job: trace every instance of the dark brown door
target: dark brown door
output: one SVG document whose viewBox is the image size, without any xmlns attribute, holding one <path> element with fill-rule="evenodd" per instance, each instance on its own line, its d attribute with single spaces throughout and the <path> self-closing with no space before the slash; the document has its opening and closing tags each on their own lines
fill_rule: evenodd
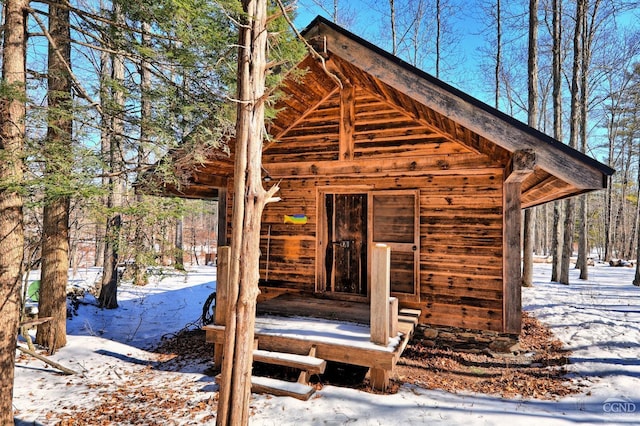
<svg viewBox="0 0 640 426">
<path fill-rule="evenodd" d="M 367 296 L 367 209 L 368 203 L 367 194 L 358 193 L 356 194 L 325 194 L 324 199 L 327 224 L 327 241 L 325 257 L 325 264 L 326 290 L 331 292 Z"/>
</svg>

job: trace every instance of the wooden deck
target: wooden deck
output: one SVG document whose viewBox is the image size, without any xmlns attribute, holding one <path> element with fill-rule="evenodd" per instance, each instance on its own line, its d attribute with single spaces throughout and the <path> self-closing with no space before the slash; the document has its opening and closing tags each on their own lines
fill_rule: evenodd
<svg viewBox="0 0 640 426">
<path fill-rule="evenodd" d="M 303 298 L 290 295 L 284 295 L 258 304 L 255 333 L 258 349 L 293 354 L 306 355 L 315 349 L 315 357 L 325 360 L 360 366 L 369 367 L 373 385 L 379 388 L 387 387 L 388 379 L 414 331 L 419 315 L 419 311 L 401 310 L 398 316 L 397 333 L 390 338 L 387 345 L 377 345 L 370 341 L 369 308 L 368 304 L 323 299 Z M 207 342 L 216 343 L 216 350 L 221 350 L 224 343 L 224 325 L 209 325 L 204 327 Z"/>
</svg>

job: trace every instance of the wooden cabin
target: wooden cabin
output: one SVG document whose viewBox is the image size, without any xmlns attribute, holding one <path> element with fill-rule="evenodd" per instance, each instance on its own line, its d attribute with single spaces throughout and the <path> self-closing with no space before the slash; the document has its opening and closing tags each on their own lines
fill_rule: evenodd
<svg viewBox="0 0 640 426">
<path fill-rule="evenodd" d="M 307 72 L 302 77 L 286 79 L 281 89 L 283 94 L 275 107 L 279 112 L 268 126 L 269 140 L 264 143 L 263 162 L 265 181 L 279 182 L 281 201 L 267 205 L 262 221 L 261 302 L 284 294 L 333 301 L 334 310 L 339 310 L 342 302 L 369 304 L 376 266 L 372 260 L 375 245 L 383 244 L 390 247 L 389 293 L 398 299 L 400 307 L 419 313 L 419 323 L 518 334 L 521 327 L 521 209 L 604 188 L 612 169 L 450 86 L 319 16 L 302 33 L 322 56 L 325 64 L 309 55 L 297 66 Z M 191 172 L 190 184 L 171 191 L 182 196 L 220 199 L 225 223 L 230 223 L 231 185 L 233 158 L 219 154 Z M 222 240 L 230 232 L 222 227 Z"/>
</svg>

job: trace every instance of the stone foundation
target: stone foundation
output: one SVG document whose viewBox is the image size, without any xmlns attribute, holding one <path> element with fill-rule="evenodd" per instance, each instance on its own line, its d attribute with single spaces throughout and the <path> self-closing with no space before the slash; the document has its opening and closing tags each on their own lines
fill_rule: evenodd
<svg viewBox="0 0 640 426">
<path fill-rule="evenodd" d="M 449 348 L 455 350 L 473 353 L 492 352 L 505 354 L 510 353 L 515 355 L 520 352 L 519 335 L 501 333 L 489 331 L 481 331 L 450 327 L 441 327 L 421 324 L 417 326 L 414 335 L 414 339 L 422 340 L 423 344 L 436 347 Z"/>
</svg>

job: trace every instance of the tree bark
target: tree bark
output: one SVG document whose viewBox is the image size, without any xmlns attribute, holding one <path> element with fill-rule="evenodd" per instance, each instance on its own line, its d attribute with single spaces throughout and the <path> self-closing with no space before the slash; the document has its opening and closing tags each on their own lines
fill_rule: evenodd
<svg viewBox="0 0 640 426">
<path fill-rule="evenodd" d="M 183 231 L 183 224 L 184 220 L 183 216 L 176 219 L 175 228 L 175 239 L 174 268 L 178 270 L 184 270 L 184 254 Z"/>
<path fill-rule="evenodd" d="M 495 94 L 494 107 L 499 110 L 500 88 L 500 74 L 502 63 L 501 65 L 502 45 L 502 29 L 501 4 L 501 0 L 496 0 L 496 51 L 494 75 L 495 81 Z"/>
<path fill-rule="evenodd" d="M 555 201 L 553 207 L 553 220 L 552 237 L 551 248 L 552 264 L 551 277 L 550 281 L 555 282 L 559 282 L 562 250 L 561 242 L 563 233 L 561 229 L 562 223 L 562 216 L 561 201 Z"/>
<path fill-rule="evenodd" d="M 260 228 L 262 211 L 269 198 L 278 190 L 277 185 L 265 192 L 261 179 L 261 160 L 264 119 L 265 69 L 266 65 L 267 33 L 266 29 L 267 9 L 265 0 L 243 0 L 244 22 L 240 28 L 238 58 L 238 114 L 237 118 L 234 181 L 234 198 L 229 285 L 229 299 L 225 332 L 225 345 L 222 369 L 222 386 L 219 395 L 217 425 L 248 425 L 256 301 L 258 293 Z"/>
<path fill-rule="evenodd" d="M 639 187 L 637 193 L 636 219 L 636 236 L 637 240 L 636 243 L 636 265 L 635 274 L 633 282 L 633 285 L 640 286 L 640 155 L 638 156 L 637 175 L 637 180 Z"/>
<path fill-rule="evenodd" d="M 583 48 L 582 44 L 583 38 L 582 37 L 586 0 L 577 0 L 575 27 L 573 42 L 574 43 L 573 50 L 574 56 L 573 60 L 571 90 L 570 132 L 570 138 L 569 143 L 572 148 L 577 148 L 580 119 L 579 90 L 579 83 L 581 75 Z M 563 245 L 560 280 L 561 284 L 569 284 L 569 276 L 570 258 L 572 253 L 574 224 L 574 202 L 571 198 L 564 201 L 565 207 L 565 216 Z"/>
<path fill-rule="evenodd" d="M 48 126 L 45 147 L 45 203 L 43 215 L 42 264 L 39 309 L 40 314 L 53 319 L 37 326 L 36 343 L 48 348 L 49 353 L 53 354 L 57 349 L 66 345 L 66 289 L 68 281 L 69 257 L 69 226 L 70 202 L 69 189 L 64 187 L 70 178 L 73 161 L 70 157 L 73 122 L 72 117 L 72 82 L 68 71 L 71 61 L 71 52 L 69 10 L 63 1 L 49 4 L 49 33 L 51 38 L 48 55 L 48 103 L 47 116 Z M 63 195 L 56 195 L 60 190 L 62 186 Z"/>
<path fill-rule="evenodd" d="M 580 84 L 581 88 L 580 97 L 580 151 L 586 154 L 587 142 L 588 111 L 589 81 L 588 77 L 591 54 L 591 48 L 593 40 L 594 22 L 589 25 L 587 20 L 588 0 L 585 1 L 583 16 L 582 49 L 582 71 L 580 77 Z M 578 217 L 579 234 L 578 243 L 578 255 L 576 266 L 580 271 L 579 279 L 588 280 L 588 205 L 586 193 L 579 198 Z M 596 1 L 594 16 L 598 6 L 599 0 Z"/>
<path fill-rule="evenodd" d="M 12 405 L 15 359 L 15 350 L 19 324 L 21 277 L 24 241 L 23 199 L 19 191 L 22 181 L 24 167 L 22 158 L 25 134 L 25 83 L 26 11 L 29 4 L 29 0 L 8 0 L 4 2 L 5 13 L 2 67 L 2 78 L 7 88 L 11 88 L 13 96 L 5 96 L 0 103 L 0 191 L 0 302 L 0 370 L 0 424 L 9 425 L 14 423 Z"/>
<path fill-rule="evenodd" d="M 538 119 L 538 19 L 537 15 L 538 7 L 538 0 L 530 0 L 529 7 L 529 32 L 528 55 L 528 125 L 537 129 Z M 534 232 L 533 213 L 532 209 L 526 209 L 524 213 L 523 240 L 523 260 L 522 285 L 530 288 L 533 284 L 533 248 Z"/>
<path fill-rule="evenodd" d="M 152 119 L 152 108 L 150 96 L 151 82 L 151 73 L 149 61 L 143 57 L 140 66 L 140 81 L 141 95 L 140 106 L 141 110 L 140 129 L 140 142 L 137 148 L 138 152 L 138 162 L 137 166 L 139 171 L 143 170 L 146 164 L 147 156 L 146 144 L 150 142 L 150 123 Z M 139 209 L 142 205 L 144 201 L 144 197 L 140 191 L 136 196 L 138 208 L 136 214 L 134 238 L 134 268 L 133 279 L 134 285 L 146 285 L 148 281 L 147 273 L 146 272 L 148 261 L 146 254 L 145 236 L 144 213 Z M 151 48 L 150 36 L 151 27 L 148 22 L 142 22 L 141 27 L 142 31 L 141 38 L 143 48 Z"/>
<path fill-rule="evenodd" d="M 395 4 L 394 0 L 389 0 L 390 12 L 390 20 L 392 44 L 392 54 L 397 56 L 397 46 L 396 23 L 396 13 Z"/>
<path fill-rule="evenodd" d="M 115 109 L 111 118 L 111 129 L 109 129 L 109 156 L 108 160 L 110 174 L 107 206 L 109 213 L 106 229 L 106 237 L 101 288 L 98 300 L 100 307 L 114 309 L 118 307 L 117 296 L 117 285 L 119 280 L 118 269 L 121 236 L 122 220 L 120 209 L 123 203 L 125 181 L 123 175 L 124 171 L 123 144 L 124 124 L 123 117 L 125 104 L 123 91 L 120 87 L 116 87 L 113 92 L 113 104 Z M 112 79 L 118 84 L 123 84 L 125 69 L 123 58 L 115 53 L 112 57 Z M 113 3 L 113 21 L 120 23 L 123 19 L 119 4 Z"/>
<path fill-rule="evenodd" d="M 108 160 L 110 147 L 109 140 L 109 136 L 111 125 L 111 121 L 107 113 L 109 101 L 109 81 L 111 77 L 111 58 L 108 52 L 104 50 L 100 52 L 100 63 L 99 88 L 101 107 L 100 111 L 101 129 L 100 135 L 101 153 L 103 160 L 103 164 L 108 164 Z M 96 224 L 96 243 L 95 266 L 100 267 L 104 267 L 104 262 L 106 250 L 106 221 L 98 221 Z M 101 182 L 103 188 L 108 188 L 109 184 L 109 180 L 108 176 L 109 172 L 108 166 L 103 166 Z M 108 205 L 108 195 L 102 195 L 101 198 L 104 206 Z M 105 11 L 104 0 L 100 0 L 100 11 Z"/>
<path fill-rule="evenodd" d="M 553 12 L 552 25 L 552 81 L 553 87 L 552 91 L 553 105 L 553 130 L 554 138 L 561 141 L 563 137 L 562 130 L 562 93 L 561 89 L 562 77 L 562 65 L 561 50 L 562 34 L 561 19 L 562 13 L 560 0 L 553 0 L 552 5 Z M 560 278 L 562 251 L 562 233 L 561 226 L 562 222 L 561 203 L 557 201 L 554 204 L 554 209 L 551 250 L 552 260 L 551 282 L 558 282 Z"/>
<path fill-rule="evenodd" d="M 441 51 L 441 33 L 442 29 L 441 28 L 441 0 L 436 0 L 436 29 L 435 52 L 435 74 L 436 78 L 440 78 L 440 73 Z"/>
</svg>

